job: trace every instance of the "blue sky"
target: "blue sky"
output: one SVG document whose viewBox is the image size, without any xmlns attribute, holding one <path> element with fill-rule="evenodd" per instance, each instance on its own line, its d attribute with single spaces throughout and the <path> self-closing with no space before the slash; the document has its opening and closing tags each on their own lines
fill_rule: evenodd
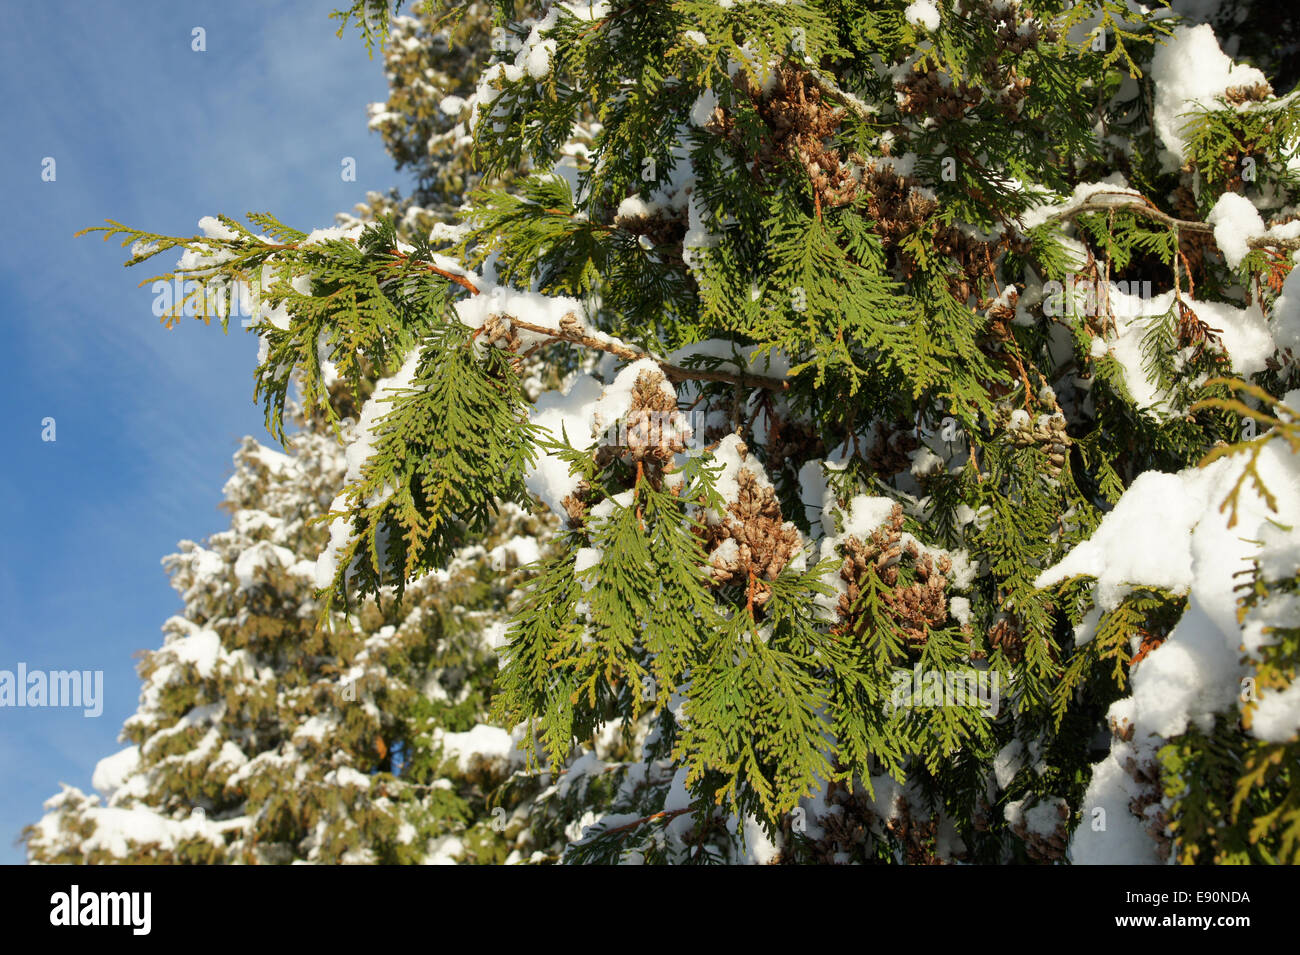
<svg viewBox="0 0 1300 955">
<path fill-rule="evenodd" d="M 372 189 L 408 188 L 367 126 L 366 104 L 386 96 L 381 59 L 370 60 L 353 30 L 338 39 L 328 14 L 341 0 L 96 0 L 12 4 L 0 35 L 0 87 L 4 92 L 0 193 L 0 407 L 5 408 L 0 476 L 0 668 L 103 670 L 105 687 L 103 716 L 89 720 L 78 710 L 0 708 L 0 862 L 23 861 L 16 837 L 63 781 L 88 791 L 95 762 L 120 748 L 116 735 L 138 702 L 135 652 L 160 646 L 162 621 L 182 608 L 159 563 L 183 538 L 198 540 L 228 525 L 218 505 L 240 435 L 253 434 L 271 444 L 251 395 L 257 340 L 233 323 L 229 335 L 191 320 L 167 332 L 151 313 L 152 293 L 136 283 L 173 265 L 171 258 L 126 271 L 123 248 L 72 233 L 110 218 L 163 233 L 193 235 L 201 215 L 270 211 L 300 229 L 328 226 Z M 41 441 L 42 418 L 56 419 L 57 441 Z M 190 49 L 194 27 L 206 29 L 206 53 Z M 356 159 L 356 182 L 341 180 L 341 161 Z M 45 156 L 56 159 L 56 181 L 40 179 Z"/>
</svg>

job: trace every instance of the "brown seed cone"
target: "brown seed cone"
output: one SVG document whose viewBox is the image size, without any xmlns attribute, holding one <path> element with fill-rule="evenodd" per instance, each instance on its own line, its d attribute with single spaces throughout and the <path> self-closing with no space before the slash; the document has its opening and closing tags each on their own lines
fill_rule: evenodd
<svg viewBox="0 0 1300 955">
<path fill-rule="evenodd" d="M 1063 802 L 1058 802 L 1055 807 L 1059 821 L 1050 834 L 1029 831 L 1023 820 L 1013 825 L 1011 829 L 1022 841 L 1030 858 L 1040 862 L 1056 862 L 1064 859 L 1068 841 L 1067 827 L 1070 816 L 1069 807 Z"/>
<path fill-rule="evenodd" d="M 672 463 L 674 455 L 686 449 L 685 441 L 690 435 L 690 430 L 684 418 L 677 409 L 676 399 L 663 388 L 665 377 L 659 371 L 642 371 L 634 383 L 628 410 L 622 421 L 622 426 L 611 431 L 608 436 L 614 440 L 597 447 L 594 456 L 595 465 L 602 470 L 616 460 L 621 460 L 630 465 L 640 465 L 642 473 L 657 487 L 661 484 L 664 470 Z"/>
<path fill-rule="evenodd" d="M 759 168 L 770 170 L 782 159 L 802 165 L 813 187 L 818 208 L 832 208 L 852 203 L 858 194 L 858 177 L 854 165 L 828 144 L 839 131 L 845 111 L 826 98 L 819 83 L 808 71 L 789 63 L 777 66 L 775 81 L 767 94 L 758 88 L 742 73 L 736 83 L 751 99 L 757 112 L 770 129 L 771 136 L 755 160 Z M 735 141 L 735 123 L 725 110 L 717 108 L 705 128 Z"/>
<path fill-rule="evenodd" d="M 713 578 L 718 585 L 743 584 L 753 577 L 761 581 L 772 581 L 798 552 L 800 541 L 799 531 L 784 519 L 772 487 L 760 487 L 752 472 L 742 470 L 738 476 L 739 493 L 736 500 L 730 504 L 726 521 L 706 527 L 706 546 L 710 553 Z M 761 606 L 770 595 L 770 588 L 760 587 L 754 603 Z M 729 540 L 734 541 L 736 546 L 733 553 L 730 548 L 718 554 L 719 547 Z"/>
<path fill-rule="evenodd" d="M 793 524 L 785 521 L 773 487 L 760 485 L 756 474 L 743 468 L 737 475 L 738 493 L 720 522 L 705 524 L 703 531 L 706 549 L 709 553 L 713 579 L 718 586 L 745 584 L 750 586 L 753 606 L 762 606 L 770 598 L 771 590 L 764 582 L 774 580 L 799 551 L 801 540 L 799 532 Z M 734 548 L 723 545 L 734 541 Z M 746 455 L 741 444 L 742 458 Z"/>
<path fill-rule="evenodd" d="M 1023 637 L 1012 617 L 1005 616 L 998 620 L 989 628 L 988 635 L 989 641 L 992 646 L 1001 650 L 1011 663 L 1018 663 L 1023 659 L 1024 649 Z"/>
<path fill-rule="evenodd" d="M 873 442 L 867 453 L 866 458 L 869 467 L 883 478 L 891 477 L 910 468 L 911 464 L 910 453 L 919 447 L 919 443 L 911 430 L 905 428 L 887 429 L 883 421 L 878 420 L 875 425 Z"/>
<path fill-rule="evenodd" d="M 856 619 L 855 606 L 870 574 L 891 590 L 884 595 L 883 600 L 894 623 L 912 643 L 923 644 L 928 638 L 930 629 L 948 618 L 947 577 L 952 567 L 950 558 L 944 555 L 936 563 L 931 554 L 923 554 L 914 541 L 901 542 L 904 523 L 901 505 L 896 504 L 886 522 L 872 533 L 868 541 L 849 538 L 843 546 L 844 560 L 839 574 L 846 585 L 846 593 L 841 595 L 837 607 L 844 631 L 857 634 L 864 624 Z M 908 560 L 914 572 L 915 580 L 909 584 L 899 584 L 899 569 L 903 560 Z"/>
</svg>

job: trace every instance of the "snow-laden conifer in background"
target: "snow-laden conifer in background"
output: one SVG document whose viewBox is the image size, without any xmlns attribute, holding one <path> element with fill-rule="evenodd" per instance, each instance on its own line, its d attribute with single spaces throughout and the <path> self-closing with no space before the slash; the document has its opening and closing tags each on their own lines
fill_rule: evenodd
<svg viewBox="0 0 1300 955">
<path fill-rule="evenodd" d="M 491 554 L 477 546 L 412 586 L 401 608 L 369 605 L 319 631 L 313 581 L 315 560 L 327 537 L 316 520 L 342 483 L 347 458 L 318 415 L 294 433 L 284 454 L 245 438 L 224 491 L 232 526 L 201 544 L 186 541 L 164 562 L 186 607 L 164 625 L 165 643 L 142 660 L 140 707 L 122 729 L 127 748 L 99 762 L 92 781 L 107 802 L 69 786 L 48 802 L 46 816 L 26 832 L 29 854 L 41 862 L 419 862 L 474 858 L 477 849 L 502 862 L 485 799 L 509 773 L 512 747 L 508 733 L 472 733 L 485 710 L 487 678 L 496 668 L 493 644 L 504 627 L 499 614 L 521 563 L 535 556 L 538 520 L 508 509 L 486 542 L 497 541 Z"/>
</svg>

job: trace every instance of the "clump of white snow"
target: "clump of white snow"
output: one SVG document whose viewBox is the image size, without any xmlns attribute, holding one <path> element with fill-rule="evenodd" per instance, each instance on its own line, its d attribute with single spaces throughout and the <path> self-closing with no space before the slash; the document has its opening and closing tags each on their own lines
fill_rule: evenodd
<svg viewBox="0 0 1300 955">
<path fill-rule="evenodd" d="M 905 9 L 904 14 L 907 21 L 915 26 L 920 26 L 932 32 L 938 29 L 940 22 L 940 14 L 933 0 L 916 0 Z"/>
<path fill-rule="evenodd" d="M 1224 255 L 1229 267 L 1235 270 L 1250 251 L 1248 239 L 1263 235 L 1265 227 L 1259 212 L 1249 199 L 1239 194 L 1228 192 L 1221 196 L 1207 217 L 1207 221 L 1215 226 L 1214 235 L 1216 243 Z"/>
<path fill-rule="evenodd" d="M 129 777 L 137 771 L 140 755 L 138 746 L 132 745 L 108 757 L 101 759 L 96 765 L 92 778 L 92 785 L 109 800 Z"/>
<path fill-rule="evenodd" d="M 1094 579 L 1097 609 L 1113 609 L 1131 588 L 1145 584 L 1188 595 L 1185 610 L 1168 637 L 1131 670 L 1131 696 L 1117 702 L 1109 714 L 1113 725 L 1126 727 L 1112 742 L 1111 755 L 1095 767 L 1071 850 L 1074 862 L 1148 863 L 1162 860 L 1161 850 L 1151 836 L 1161 826 L 1150 804 L 1141 820 L 1129 812 L 1130 801 L 1142 795 L 1143 785 L 1130 770 L 1152 760 L 1161 743 L 1194 727 L 1211 732 L 1216 714 L 1245 706 L 1242 679 L 1250 673 L 1242 653 L 1254 654 L 1271 639 L 1267 627 L 1277 625 L 1276 611 L 1265 604 L 1239 622 L 1236 585 L 1252 560 L 1280 552 L 1289 556 L 1270 569 L 1289 580 L 1300 565 L 1300 457 L 1291 453 L 1285 442 L 1273 440 L 1264 446 L 1256 463 L 1259 476 L 1276 500 L 1275 512 L 1247 483 L 1238 499 L 1236 526 L 1230 528 L 1222 507 L 1244 466 L 1242 458 L 1223 458 L 1204 468 L 1189 468 L 1174 475 L 1149 472 L 1138 477 L 1092 535 L 1035 581 L 1042 588 L 1079 574 Z M 1251 731 L 1264 740 L 1290 739 L 1300 727 L 1300 693 L 1293 684 L 1277 692 L 1262 692 L 1251 716 Z M 1292 595 L 1281 594 L 1285 601 L 1276 608 L 1294 624 Z M 1084 622 L 1082 637 L 1090 640 L 1096 618 Z M 1091 813 L 1106 821 L 1104 830 L 1090 826 Z"/>
<path fill-rule="evenodd" d="M 1189 118 L 1187 112 L 1217 108 L 1215 99 L 1231 87 L 1267 84 L 1267 78 L 1256 68 L 1236 63 L 1222 51 L 1211 26 L 1203 24 L 1195 27 L 1179 26 L 1163 44 L 1157 45 L 1150 70 L 1155 89 L 1154 126 L 1167 151 L 1162 160 L 1167 170 L 1177 169 L 1185 160 L 1186 143 L 1181 133 Z"/>
<path fill-rule="evenodd" d="M 1294 356 L 1300 357 L 1300 267 L 1293 266 L 1285 278 L 1281 293 L 1275 301 L 1269 319 L 1269 325 L 1272 335 L 1278 348 L 1291 351 Z M 1300 261 L 1300 253 L 1296 253 L 1292 261 Z"/>
</svg>

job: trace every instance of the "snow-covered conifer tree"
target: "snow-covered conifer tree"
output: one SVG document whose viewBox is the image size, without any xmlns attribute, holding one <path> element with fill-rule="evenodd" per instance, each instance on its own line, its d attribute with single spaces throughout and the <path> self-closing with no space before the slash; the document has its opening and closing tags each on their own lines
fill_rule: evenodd
<svg viewBox="0 0 1300 955">
<path fill-rule="evenodd" d="M 475 827 L 491 832 L 486 799 L 510 768 L 509 734 L 466 734 L 484 713 L 495 662 L 492 643 L 505 628 L 498 616 L 522 565 L 535 557 L 537 517 L 507 508 L 485 542 L 497 544 L 490 554 L 478 544 L 412 586 L 402 607 L 367 604 L 319 629 L 314 566 L 327 534 L 317 521 L 343 482 L 348 459 L 320 414 L 305 418 L 282 454 L 246 437 L 224 492 L 232 526 L 200 545 L 186 540 L 164 563 L 186 606 L 164 624 L 165 644 L 143 657 L 140 707 L 122 729 L 127 748 L 99 762 L 93 781 L 108 803 L 69 786 L 48 802 L 46 816 L 25 833 L 30 856 L 41 862 L 410 862 L 460 859 L 488 838 L 469 837 Z"/>
<path fill-rule="evenodd" d="M 388 376 L 363 410 L 315 579 L 323 618 L 393 595 L 405 599 L 494 527 L 501 509 L 542 500 L 564 527 L 519 601 L 493 694 L 493 717 L 523 758 L 523 846 L 572 861 L 1056 862 L 1298 860 L 1296 630 L 1300 304 L 1300 93 L 1277 88 L 1282 60 L 1234 61 L 1211 25 L 1116 0 L 889 0 L 556 2 L 532 13 L 498 0 L 492 59 L 463 103 L 482 178 L 453 227 L 402 237 L 391 220 L 307 233 L 265 217 L 207 220 L 203 236 L 170 237 L 109 223 L 139 262 L 165 252 L 206 283 L 255 282 L 274 311 L 256 381 L 274 430 L 291 376 L 300 376 L 306 401 L 328 412 L 327 372 L 357 386 L 376 368 Z M 372 2 L 353 8 L 370 38 L 383 27 Z M 452 23 L 467 4 L 431 4 Z"/>
</svg>

